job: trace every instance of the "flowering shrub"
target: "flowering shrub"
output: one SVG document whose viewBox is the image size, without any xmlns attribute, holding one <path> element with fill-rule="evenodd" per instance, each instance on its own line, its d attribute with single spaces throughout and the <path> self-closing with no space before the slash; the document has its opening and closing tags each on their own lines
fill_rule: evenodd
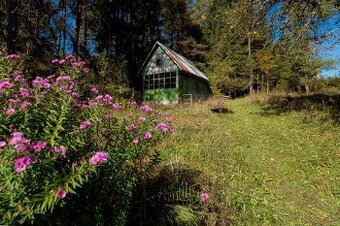
<svg viewBox="0 0 340 226">
<path fill-rule="evenodd" d="M 56 59 L 51 62 L 55 68 L 55 73 L 46 77 L 37 76 L 31 81 L 27 80 L 20 68 L 20 57 L 16 55 L 0 57 L 0 161 L 0 224 L 15 224 L 34 220 L 37 215 L 46 213 L 61 205 L 69 205 L 72 209 L 73 197 L 85 198 L 91 196 L 84 187 L 91 188 L 93 193 L 101 203 L 107 204 L 115 214 L 109 213 L 114 217 L 111 221 L 118 225 L 122 224 L 126 215 L 123 210 L 128 206 L 137 173 L 144 170 L 150 160 L 150 146 L 161 139 L 174 129 L 170 125 L 169 116 L 164 117 L 149 106 L 143 106 L 139 107 L 133 102 L 123 106 L 114 102 L 113 97 L 108 94 L 99 95 L 99 90 L 93 86 L 87 91 L 80 88 L 90 70 L 85 63 L 71 55 L 61 59 Z M 108 200 L 108 194 L 115 195 Z M 84 94 L 90 92 L 90 97 Z"/>
</svg>

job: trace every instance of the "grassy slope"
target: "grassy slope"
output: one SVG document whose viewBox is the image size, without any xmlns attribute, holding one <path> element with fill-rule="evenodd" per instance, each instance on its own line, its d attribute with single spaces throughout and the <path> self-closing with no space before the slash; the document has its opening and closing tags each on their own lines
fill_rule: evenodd
<svg viewBox="0 0 340 226">
<path fill-rule="evenodd" d="M 171 164 L 186 163 L 190 168 L 199 169 L 204 173 L 200 180 L 211 196 L 211 202 L 218 206 L 219 212 L 211 216 L 209 224 L 231 222 L 236 225 L 316 225 L 320 224 L 329 225 L 339 224 L 339 185 L 340 171 L 339 167 L 340 143 L 340 127 L 325 123 L 321 123 L 316 120 L 302 120 L 306 117 L 301 113 L 291 113 L 283 115 L 264 115 L 260 106 L 244 98 L 227 102 L 227 107 L 232 110 L 235 114 L 214 114 L 210 112 L 207 104 L 197 104 L 192 106 L 164 110 L 174 116 L 177 130 L 161 147 L 164 151 L 166 161 Z"/>
</svg>

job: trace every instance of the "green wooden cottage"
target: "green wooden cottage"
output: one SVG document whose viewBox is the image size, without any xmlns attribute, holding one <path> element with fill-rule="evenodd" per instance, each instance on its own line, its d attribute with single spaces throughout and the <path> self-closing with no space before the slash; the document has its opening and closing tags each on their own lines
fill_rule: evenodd
<svg viewBox="0 0 340 226">
<path fill-rule="evenodd" d="M 159 42 L 156 42 L 153 47 L 138 73 L 143 83 L 143 87 L 142 89 L 144 101 L 151 101 L 164 104 L 173 103 L 180 103 L 186 100 L 194 101 L 206 99 L 212 94 L 208 79 L 193 63 L 181 55 L 168 48 Z"/>
</svg>

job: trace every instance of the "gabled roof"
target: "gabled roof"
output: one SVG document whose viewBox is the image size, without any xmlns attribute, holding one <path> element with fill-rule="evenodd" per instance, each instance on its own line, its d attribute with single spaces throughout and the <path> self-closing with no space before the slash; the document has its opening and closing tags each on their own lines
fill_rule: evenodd
<svg viewBox="0 0 340 226">
<path fill-rule="evenodd" d="M 145 67 L 148 60 L 151 56 L 151 55 L 158 46 L 163 50 L 178 67 L 181 70 L 189 73 L 193 75 L 203 79 L 209 81 L 209 80 L 191 61 L 187 59 L 183 56 L 170 49 L 164 45 L 157 41 L 154 45 L 147 58 L 144 62 L 139 72 L 137 73 L 139 74 L 141 70 Z"/>
</svg>

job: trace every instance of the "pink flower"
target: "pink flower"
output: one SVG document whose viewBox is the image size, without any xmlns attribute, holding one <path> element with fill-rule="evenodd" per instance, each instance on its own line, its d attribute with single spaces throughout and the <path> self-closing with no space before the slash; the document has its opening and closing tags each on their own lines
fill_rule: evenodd
<svg viewBox="0 0 340 226">
<path fill-rule="evenodd" d="M 89 73 L 90 71 L 90 69 L 86 67 L 84 68 L 83 69 L 84 74 L 85 73 Z"/>
<path fill-rule="evenodd" d="M 113 118 L 112 114 L 107 114 L 104 116 L 105 120 L 112 120 Z"/>
<path fill-rule="evenodd" d="M 67 60 L 72 60 L 76 57 L 72 55 L 68 55 L 64 58 Z"/>
<path fill-rule="evenodd" d="M 204 203 L 208 201 L 209 200 L 209 196 L 208 193 L 204 192 L 202 192 L 200 196 L 201 197 L 201 201 Z"/>
<path fill-rule="evenodd" d="M 99 92 L 99 91 L 96 87 L 92 86 L 94 87 L 91 87 L 90 92 L 94 94 L 98 94 Z"/>
<path fill-rule="evenodd" d="M 17 111 L 13 108 L 8 108 L 10 109 L 7 109 L 5 113 L 7 113 L 5 114 L 9 116 L 12 115 Z"/>
<path fill-rule="evenodd" d="M 133 140 L 133 144 L 137 145 L 139 142 L 140 141 L 136 138 L 134 139 Z"/>
<path fill-rule="evenodd" d="M 18 157 L 14 162 L 14 168 L 17 173 L 20 173 L 24 171 L 28 166 L 37 162 L 39 160 L 36 157 L 32 156 L 20 156 L 22 157 Z"/>
<path fill-rule="evenodd" d="M 49 89 L 51 84 L 49 82 L 47 78 L 46 80 L 39 76 L 37 76 L 32 82 L 32 86 L 35 87 L 40 87 L 45 89 Z"/>
<path fill-rule="evenodd" d="M 131 130 L 136 130 L 139 128 L 134 124 L 132 124 L 128 126 L 128 129 Z"/>
<path fill-rule="evenodd" d="M 14 84 L 6 80 L 2 80 L 1 82 L 0 80 L 0 90 L 13 87 L 14 85 Z"/>
<path fill-rule="evenodd" d="M 167 122 L 172 122 L 173 121 L 173 117 L 171 116 L 166 116 L 165 119 Z"/>
<path fill-rule="evenodd" d="M 51 152 L 54 153 L 60 153 L 65 159 L 66 155 L 66 148 L 63 146 L 58 146 L 60 147 L 56 146 L 52 146 L 54 147 L 51 147 Z"/>
<path fill-rule="evenodd" d="M 30 97 L 30 91 L 29 90 L 24 88 L 20 88 L 19 91 L 21 96 L 24 98 Z"/>
<path fill-rule="evenodd" d="M 103 99 L 103 95 L 98 95 L 100 96 L 95 97 L 95 101 L 101 101 Z"/>
<path fill-rule="evenodd" d="M 58 59 L 54 59 L 50 62 L 53 64 L 58 64 L 59 62 L 59 60 Z"/>
<path fill-rule="evenodd" d="M 107 94 L 105 94 L 102 101 L 105 102 L 103 103 L 109 105 L 113 103 L 113 97 Z"/>
<path fill-rule="evenodd" d="M 170 127 L 164 123 L 162 123 L 158 124 L 155 128 L 157 130 L 159 130 L 163 132 L 169 132 L 170 131 Z"/>
<path fill-rule="evenodd" d="M 15 104 L 19 102 L 19 100 L 18 99 L 14 99 L 10 98 L 9 100 L 8 98 L 8 103 L 13 104 Z"/>
<path fill-rule="evenodd" d="M 57 84 L 59 89 L 64 92 L 67 93 L 71 93 L 73 88 L 74 88 L 75 84 L 76 83 L 72 82 L 71 78 L 67 76 L 59 76 L 56 80 L 56 84 Z"/>
<path fill-rule="evenodd" d="M 71 95 L 73 98 L 76 98 L 80 95 L 76 92 L 72 92 Z"/>
<path fill-rule="evenodd" d="M 143 136 L 144 139 L 146 140 L 150 140 L 152 138 L 152 134 L 149 132 L 145 132 Z"/>
<path fill-rule="evenodd" d="M 146 120 L 146 118 L 144 117 L 139 117 L 138 121 L 143 122 L 147 121 Z"/>
<path fill-rule="evenodd" d="M 25 138 L 23 139 L 18 143 L 15 146 L 16 150 L 19 152 L 25 151 L 29 151 L 30 149 L 30 142 L 32 142 L 28 139 Z"/>
<path fill-rule="evenodd" d="M 81 61 L 77 61 L 79 62 L 74 62 L 73 61 L 72 66 L 77 67 L 83 67 L 84 64 L 85 66 L 85 62 Z"/>
<path fill-rule="evenodd" d="M 38 152 L 46 148 L 47 146 L 47 142 L 45 141 L 37 141 L 39 142 L 35 142 L 32 146 L 32 148 L 33 150 Z"/>
<path fill-rule="evenodd" d="M 0 148 L 2 148 L 6 146 L 6 142 L 4 141 L 0 141 Z"/>
<path fill-rule="evenodd" d="M 63 59 L 59 61 L 58 64 L 61 65 L 65 64 L 67 62 L 65 61 L 67 60 Z"/>
<path fill-rule="evenodd" d="M 144 105 L 140 107 L 140 110 L 150 113 L 154 111 L 153 110 L 149 105 Z"/>
<path fill-rule="evenodd" d="M 96 152 L 90 159 L 89 161 L 91 165 L 98 166 L 96 165 L 101 165 L 107 162 L 109 157 L 109 154 L 106 152 Z"/>
<path fill-rule="evenodd" d="M 19 55 L 15 54 L 12 54 L 8 55 L 4 58 L 8 60 L 17 59 L 19 58 Z"/>
<path fill-rule="evenodd" d="M 91 126 L 93 124 L 89 121 L 87 120 L 80 123 L 80 129 L 85 129 Z"/>
<path fill-rule="evenodd" d="M 25 109 L 32 105 L 30 102 L 25 102 L 21 103 L 21 109 Z"/>
<path fill-rule="evenodd" d="M 64 189 L 58 189 L 56 195 L 57 193 L 57 198 L 60 199 L 64 199 L 66 197 L 67 193 Z"/>
<path fill-rule="evenodd" d="M 137 106 L 137 102 L 135 101 L 131 101 L 129 104 L 132 106 L 136 107 Z"/>
<path fill-rule="evenodd" d="M 13 133 L 10 141 L 10 145 L 15 145 L 19 143 L 23 138 L 23 133 L 19 132 L 15 132 L 17 133 Z"/>
<path fill-rule="evenodd" d="M 113 103 L 112 106 L 113 109 L 117 110 L 121 110 L 123 108 L 118 104 Z"/>
</svg>

